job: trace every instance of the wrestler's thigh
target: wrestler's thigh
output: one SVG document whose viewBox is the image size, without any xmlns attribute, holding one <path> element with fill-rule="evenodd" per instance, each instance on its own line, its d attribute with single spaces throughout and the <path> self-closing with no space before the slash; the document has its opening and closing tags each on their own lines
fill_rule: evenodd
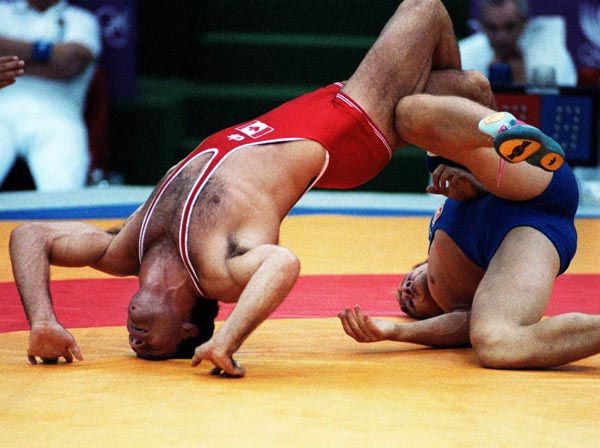
<svg viewBox="0 0 600 448">
<path fill-rule="evenodd" d="M 500 159 L 496 152 L 490 147 L 476 148 L 470 151 L 457 150 L 460 155 L 456 159 L 467 167 L 484 186 L 488 191 L 497 196 L 512 201 L 521 201 L 533 199 L 543 193 L 551 181 L 554 174 L 527 163 L 507 163 L 501 165 Z"/>
<path fill-rule="evenodd" d="M 560 266 L 559 256 L 554 246 L 546 236 L 531 227 L 517 227 L 508 233 L 493 258 L 476 292 L 472 308 L 471 323 L 471 333 L 497 331 L 508 328 L 514 328 L 534 324 L 542 318 L 546 309 L 554 282 Z"/>
<path fill-rule="evenodd" d="M 359 104 L 383 131 L 389 141 L 393 143 L 396 137 L 393 123 L 394 107 L 399 99 L 412 93 L 423 91 L 427 83 L 435 53 L 442 33 L 442 29 L 451 28 L 451 24 L 441 2 L 432 0 L 420 1 L 405 0 L 388 22 L 378 38 L 361 63 L 344 87 L 343 91 Z"/>
</svg>

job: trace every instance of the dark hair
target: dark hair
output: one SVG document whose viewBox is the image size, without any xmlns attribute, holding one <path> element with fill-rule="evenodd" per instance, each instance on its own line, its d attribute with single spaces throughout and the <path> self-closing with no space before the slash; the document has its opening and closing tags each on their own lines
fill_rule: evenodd
<svg viewBox="0 0 600 448">
<path fill-rule="evenodd" d="M 215 326 L 214 322 L 219 310 L 218 301 L 204 298 L 198 298 L 191 314 L 189 322 L 197 326 L 199 331 L 197 336 L 181 341 L 177 347 L 174 358 L 192 358 L 196 347 L 209 340 L 213 335 Z"/>
<path fill-rule="evenodd" d="M 529 5 L 528 0 L 480 0 L 480 9 L 479 13 L 480 17 L 486 9 L 492 6 L 501 6 L 509 2 L 514 2 L 517 6 L 518 11 L 520 18 L 524 19 L 528 18 L 529 14 Z"/>
</svg>

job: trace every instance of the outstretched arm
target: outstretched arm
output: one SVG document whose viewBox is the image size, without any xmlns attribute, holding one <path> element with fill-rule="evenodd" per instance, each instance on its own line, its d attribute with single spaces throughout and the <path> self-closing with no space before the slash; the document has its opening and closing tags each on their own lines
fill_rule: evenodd
<svg viewBox="0 0 600 448">
<path fill-rule="evenodd" d="M 456 311 L 444 314 L 431 318 L 412 322 L 400 323 L 374 318 L 364 314 L 358 305 L 352 309 L 348 308 L 338 314 L 345 332 L 359 342 L 374 342 L 386 340 L 419 344 L 434 347 L 453 347 L 470 345 L 469 332 L 470 311 Z"/>
<path fill-rule="evenodd" d="M 31 330 L 28 357 L 31 363 L 36 364 L 36 357 L 40 357 L 46 362 L 54 362 L 60 357 L 64 357 L 67 362 L 71 362 L 73 358 L 82 359 L 80 351 L 72 335 L 58 322 L 53 309 L 49 286 L 51 264 L 74 267 L 81 266 L 93 266 L 105 271 L 116 273 L 124 269 L 116 266 L 117 260 L 107 260 L 108 249 L 116 236 L 96 227 L 82 223 L 40 223 L 27 223 L 13 230 L 10 240 L 10 254 L 14 277 Z M 122 260 L 123 267 L 128 265 L 127 260 Z"/>
<path fill-rule="evenodd" d="M 280 304 L 290 291 L 297 280 L 300 272 L 300 263 L 297 257 L 290 251 L 284 247 L 273 245 L 261 245 L 240 256 L 234 257 L 229 261 L 229 271 L 233 281 L 237 284 L 245 286 L 234 309 L 231 314 L 214 336 L 196 349 L 191 365 L 196 366 L 204 359 L 210 360 L 216 367 L 212 373 L 217 374 L 223 373 L 228 376 L 241 377 L 245 375 L 245 369 L 234 361 L 233 355 L 247 338 Z"/>
</svg>

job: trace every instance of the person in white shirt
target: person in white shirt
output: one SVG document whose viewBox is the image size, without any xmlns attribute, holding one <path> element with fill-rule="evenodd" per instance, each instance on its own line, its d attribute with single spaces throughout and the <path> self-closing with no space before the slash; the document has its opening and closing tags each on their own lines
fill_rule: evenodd
<svg viewBox="0 0 600 448">
<path fill-rule="evenodd" d="M 528 0 L 480 0 L 479 11 L 479 24 L 482 30 L 458 42 L 463 70 L 476 70 L 491 78 L 490 73 L 490 65 L 501 64 L 510 67 L 513 84 L 533 84 L 537 83 L 573 86 L 577 84 L 577 70 L 566 44 L 566 28 L 564 18 L 559 16 L 547 16 L 529 17 Z"/>
<path fill-rule="evenodd" d="M 93 13 L 71 5 L 65 0 L 18 0 L 13 2 L 0 2 L 0 54 L 16 55 L 27 65 L 27 73 L 13 87 L 0 90 L 0 185 L 10 171 L 17 157 L 22 157 L 27 163 L 37 189 L 42 191 L 79 189 L 85 186 L 90 159 L 86 124 L 83 116 L 86 94 L 95 69 L 95 62 L 101 51 L 101 36 L 99 23 Z"/>
</svg>

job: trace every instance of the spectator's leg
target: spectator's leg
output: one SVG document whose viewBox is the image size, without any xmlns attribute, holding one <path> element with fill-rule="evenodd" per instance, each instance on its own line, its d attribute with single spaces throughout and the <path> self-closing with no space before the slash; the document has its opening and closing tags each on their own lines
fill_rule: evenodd
<svg viewBox="0 0 600 448">
<path fill-rule="evenodd" d="M 16 147 L 16 136 L 14 131 L 9 124 L 0 122 L 0 187 L 4 182 L 4 181 L 10 172 L 18 155 Z"/>
<path fill-rule="evenodd" d="M 41 191 L 72 190 L 83 188 L 86 184 L 90 160 L 88 149 L 87 131 L 83 122 L 62 120 L 47 120 L 43 127 L 39 127 L 35 134 L 35 138 L 26 156 L 33 179 L 37 189 Z"/>
</svg>

